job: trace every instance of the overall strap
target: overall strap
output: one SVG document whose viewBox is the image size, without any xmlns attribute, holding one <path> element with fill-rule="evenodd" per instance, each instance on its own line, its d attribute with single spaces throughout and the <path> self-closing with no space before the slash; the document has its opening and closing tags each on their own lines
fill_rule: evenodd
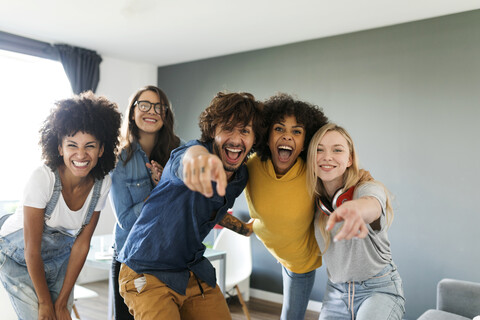
<svg viewBox="0 0 480 320">
<path fill-rule="evenodd" d="M 88 210 L 81 228 L 78 231 L 76 235 L 80 234 L 83 229 L 84 229 L 86 225 L 88 225 L 92 216 L 99 199 L 101 194 L 101 188 L 103 183 L 103 179 L 98 180 L 96 179 L 94 184 L 92 197 L 89 206 Z"/>
<path fill-rule="evenodd" d="M 45 210 L 44 219 L 45 221 L 49 220 L 54 209 L 57 203 L 61 193 L 62 188 L 60 176 L 57 168 L 54 172 L 55 176 L 55 181 L 52 195 L 49 201 L 46 206 Z"/>
</svg>

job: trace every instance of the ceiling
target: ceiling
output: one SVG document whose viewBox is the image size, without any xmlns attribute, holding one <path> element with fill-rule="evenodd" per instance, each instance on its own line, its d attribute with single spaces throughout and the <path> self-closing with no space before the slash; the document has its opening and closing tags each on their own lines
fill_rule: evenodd
<svg viewBox="0 0 480 320">
<path fill-rule="evenodd" d="M 97 51 L 100 55 L 161 66 L 314 39 L 446 15 L 480 8 L 480 0 L 288 0 L 80 0 L 0 0 L 0 31 L 11 33 L 51 43 L 65 43 Z"/>
</svg>

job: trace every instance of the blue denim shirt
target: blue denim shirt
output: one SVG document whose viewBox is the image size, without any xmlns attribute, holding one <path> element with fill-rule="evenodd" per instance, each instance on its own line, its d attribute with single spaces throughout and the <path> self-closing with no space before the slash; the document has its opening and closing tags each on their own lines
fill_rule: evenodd
<svg viewBox="0 0 480 320">
<path fill-rule="evenodd" d="M 115 225 L 114 232 L 115 239 L 114 248 L 116 253 L 121 250 L 131 229 L 138 217 L 144 204 L 144 200 L 149 196 L 154 187 L 154 183 L 151 180 L 151 172 L 145 165 L 150 161 L 138 142 L 133 142 L 134 151 L 132 157 L 128 163 L 124 162 L 127 156 L 127 152 L 123 149 L 120 155 L 118 163 L 115 168 L 110 174 L 112 181 L 110 195 L 115 211 L 117 221 Z"/>
<path fill-rule="evenodd" d="M 137 273 L 145 273 L 153 275 L 180 294 L 185 294 L 188 283 L 190 271 L 210 286 L 215 288 L 216 282 L 215 270 L 209 261 L 203 256 L 205 248 L 202 242 L 214 226 L 221 220 L 245 187 L 248 177 L 248 172 L 245 165 L 241 166 L 228 183 L 225 196 L 219 196 L 214 185 L 214 196 L 208 199 L 198 192 L 194 192 L 187 188 L 179 177 L 182 173 L 181 162 L 184 154 L 188 147 L 195 145 L 203 145 L 213 154 L 212 143 L 205 144 L 195 140 L 174 150 L 163 172 L 161 180 L 155 188 L 146 202 L 140 215 L 133 227 L 117 260 L 127 265 Z"/>
</svg>

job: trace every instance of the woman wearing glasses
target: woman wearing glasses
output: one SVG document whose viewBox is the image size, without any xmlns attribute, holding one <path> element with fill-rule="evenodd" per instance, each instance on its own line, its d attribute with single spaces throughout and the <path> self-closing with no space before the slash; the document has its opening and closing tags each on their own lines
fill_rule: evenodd
<svg viewBox="0 0 480 320">
<path fill-rule="evenodd" d="M 111 198 L 115 209 L 117 221 L 114 232 L 115 236 L 114 253 L 111 276 L 114 284 L 114 309 L 115 319 L 133 319 L 119 294 L 118 277 L 121 264 L 115 259 L 122 248 L 131 228 L 140 214 L 144 201 L 149 197 L 150 193 L 160 179 L 163 168 L 170 156 L 170 152 L 181 144 L 181 140 L 174 132 L 174 116 L 168 99 L 165 93 L 156 86 L 147 86 L 138 90 L 130 99 L 122 131 L 122 147 L 117 165 L 111 174 L 112 181 Z"/>
</svg>

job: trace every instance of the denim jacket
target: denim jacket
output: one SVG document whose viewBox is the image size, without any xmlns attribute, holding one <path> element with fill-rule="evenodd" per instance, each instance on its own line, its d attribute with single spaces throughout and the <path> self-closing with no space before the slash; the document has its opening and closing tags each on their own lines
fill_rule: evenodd
<svg viewBox="0 0 480 320">
<path fill-rule="evenodd" d="M 118 163 L 115 168 L 110 174 L 112 181 L 110 192 L 110 196 L 116 217 L 116 223 L 114 229 L 114 235 L 115 237 L 114 250 L 116 256 L 121 250 L 132 227 L 141 212 L 145 199 L 148 197 L 155 186 L 151 178 L 151 170 L 146 167 L 146 163 L 150 162 L 146 154 L 143 150 L 138 142 L 135 142 L 131 145 L 134 149 L 131 159 L 125 165 L 125 160 L 127 157 L 127 152 L 123 149 L 120 155 Z M 184 145 L 185 141 L 180 138 L 180 146 Z"/>
<path fill-rule="evenodd" d="M 207 283 L 210 287 L 215 287 L 216 281 L 215 271 L 212 265 L 203 255 L 206 249 L 202 242 L 215 225 L 226 215 L 227 209 L 233 207 L 234 201 L 242 192 L 246 184 L 248 177 L 246 165 L 241 165 L 227 185 L 225 196 L 219 196 L 216 192 L 215 183 L 213 182 L 214 195 L 208 198 L 187 188 L 181 179 L 183 155 L 190 146 L 201 145 L 213 154 L 213 144 L 193 140 L 171 152 L 171 156 L 164 169 L 161 180 L 152 192 L 124 245 L 123 249 L 118 254 L 118 261 L 124 263 L 139 274 L 146 273 L 152 275 L 180 294 L 184 294 L 189 280 L 189 271 L 193 271 L 196 276 Z"/>
<path fill-rule="evenodd" d="M 117 253 L 121 250 L 130 231 L 133 225 L 139 216 L 145 200 L 150 194 L 154 187 L 154 183 L 151 179 L 151 171 L 146 166 L 149 160 L 146 154 L 143 150 L 138 142 L 134 142 L 133 145 L 134 150 L 132 158 L 125 164 L 125 160 L 127 156 L 125 149 L 121 152 L 118 163 L 115 168 L 110 174 L 112 181 L 110 195 L 116 216 L 117 221 L 114 229 L 115 241 L 114 245 L 115 253 Z"/>
</svg>

